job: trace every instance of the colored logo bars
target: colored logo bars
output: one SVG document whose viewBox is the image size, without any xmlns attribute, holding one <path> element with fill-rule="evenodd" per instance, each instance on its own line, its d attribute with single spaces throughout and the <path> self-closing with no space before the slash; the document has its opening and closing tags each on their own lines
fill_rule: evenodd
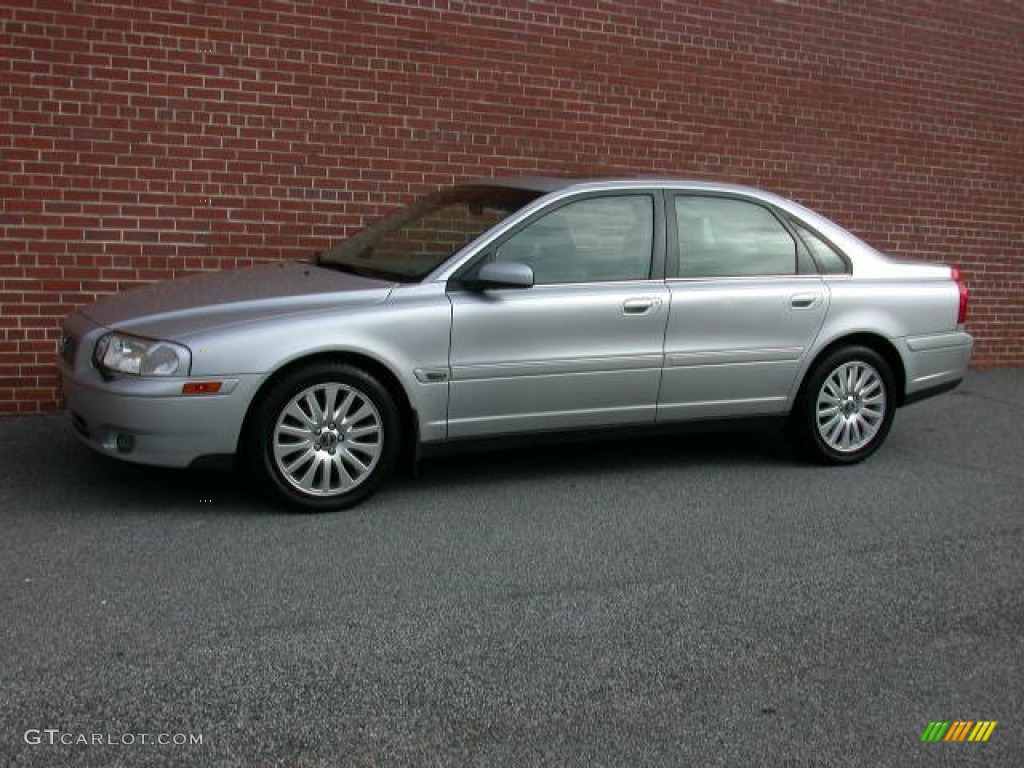
<svg viewBox="0 0 1024 768">
<path fill-rule="evenodd" d="M 962 741 L 983 742 L 988 740 L 998 721 L 930 721 L 920 740 L 924 742 L 949 741 Z"/>
</svg>

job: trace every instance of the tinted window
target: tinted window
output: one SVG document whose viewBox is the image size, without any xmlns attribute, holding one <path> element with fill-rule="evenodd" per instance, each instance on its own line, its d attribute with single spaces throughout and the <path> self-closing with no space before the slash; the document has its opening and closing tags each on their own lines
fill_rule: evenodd
<svg viewBox="0 0 1024 768">
<path fill-rule="evenodd" d="M 728 198 L 691 196 L 677 196 L 674 201 L 679 240 L 679 274 L 683 277 L 740 276 L 795 274 L 797 269 L 796 243 L 778 219 L 766 208 L 749 202 Z"/>
<path fill-rule="evenodd" d="M 502 244 L 496 255 L 496 260 L 526 263 L 533 268 L 536 284 L 648 279 L 650 272 L 653 235 L 653 199 L 645 195 L 628 195 L 584 199 L 564 206 L 533 221 Z"/>
<path fill-rule="evenodd" d="M 812 255 L 819 271 L 826 274 L 844 274 L 848 272 L 847 264 L 841 255 L 827 243 L 818 236 L 797 222 L 791 221 L 794 227 Z"/>
</svg>

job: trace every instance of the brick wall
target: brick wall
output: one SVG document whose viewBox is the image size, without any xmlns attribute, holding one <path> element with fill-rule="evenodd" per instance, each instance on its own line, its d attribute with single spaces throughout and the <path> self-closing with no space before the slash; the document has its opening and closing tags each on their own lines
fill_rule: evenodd
<svg viewBox="0 0 1024 768">
<path fill-rule="evenodd" d="M 107 292 L 200 269 L 219 269 L 303 254 L 323 247 L 383 208 L 436 185 L 497 172 L 676 174 L 751 183 L 797 198 L 891 253 L 961 264 L 974 292 L 970 329 L 978 336 L 977 365 L 1024 365 L 1024 213 L 1024 10 L 1016 0 L 925 0 L 657 2 L 653 0 L 444 0 L 301 2 L 6 0 L 0 14 L 0 413 L 56 407 L 55 344 L 59 317 Z"/>
</svg>

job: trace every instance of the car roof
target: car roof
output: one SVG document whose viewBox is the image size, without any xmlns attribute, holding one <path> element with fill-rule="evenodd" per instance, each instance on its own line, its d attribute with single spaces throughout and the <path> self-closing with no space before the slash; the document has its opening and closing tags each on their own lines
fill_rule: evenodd
<svg viewBox="0 0 1024 768">
<path fill-rule="evenodd" d="M 544 194 L 561 191 L 583 191 L 587 189 L 627 189 L 633 187 L 679 188 L 742 193 L 764 196 L 767 192 L 752 187 L 734 184 L 700 180 L 652 176 L 642 177 L 608 177 L 590 176 L 586 177 L 568 176 L 498 176 L 476 180 L 470 183 L 476 185 L 495 186 L 533 191 Z"/>
</svg>

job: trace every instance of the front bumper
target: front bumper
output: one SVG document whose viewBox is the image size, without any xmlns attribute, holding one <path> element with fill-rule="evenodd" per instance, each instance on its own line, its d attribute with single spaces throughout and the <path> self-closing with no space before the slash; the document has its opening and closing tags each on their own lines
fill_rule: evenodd
<svg viewBox="0 0 1024 768">
<path fill-rule="evenodd" d="M 159 378 L 122 375 L 105 380 L 92 365 L 91 355 L 97 339 L 108 330 L 78 313 L 65 319 L 60 359 L 63 395 L 74 432 L 88 446 L 105 455 L 137 463 L 173 467 L 185 467 L 204 457 L 235 454 L 242 425 L 249 405 L 262 380 L 260 375 L 206 376 L 199 378 Z M 182 385 L 188 381 L 213 381 L 224 383 L 218 394 L 181 395 Z"/>
<path fill-rule="evenodd" d="M 224 394 L 186 396 L 175 394 L 188 379 L 161 380 L 120 378 L 107 382 L 95 371 L 74 371 L 64 365 L 62 372 L 64 396 L 74 432 L 82 441 L 98 452 L 120 459 L 145 464 L 173 467 L 185 467 L 202 457 L 235 453 L 247 408 L 258 385 L 258 376 L 217 377 L 230 385 Z"/>
</svg>

